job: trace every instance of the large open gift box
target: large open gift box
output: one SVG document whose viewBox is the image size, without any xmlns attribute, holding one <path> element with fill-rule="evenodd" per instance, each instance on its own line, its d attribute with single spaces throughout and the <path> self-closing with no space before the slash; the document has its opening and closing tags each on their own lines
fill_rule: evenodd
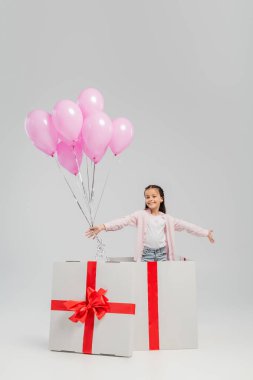
<svg viewBox="0 0 253 380">
<path fill-rule="evenodd" d="M 133 350 L 151 350 L 197 348 L 197 315 L 195 262 L 188 260 L 157 262 L 132 262 L 132 258 L 112 258 L 107 262 L 69 262 L 55 263 L 54 267 L 51 310 L 50 339 L 49 346 L 51 350 L 80 352 L 91 354 L 106 354 L 122 356 L 131 356 Z"/>
</svg>

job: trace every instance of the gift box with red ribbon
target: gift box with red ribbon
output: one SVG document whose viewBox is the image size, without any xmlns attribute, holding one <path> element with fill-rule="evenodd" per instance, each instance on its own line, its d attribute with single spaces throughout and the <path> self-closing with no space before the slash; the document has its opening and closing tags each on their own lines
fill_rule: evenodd
<svg viewBox="0 0 253 380">
<path fill-rule="evenodd" d="M 186 349 L 187 348 L 197 348 L 198 344 L 197 339 L 197 314 L 196 291 L 196 282 L 195 263 L 183 256 L 176 256 L 174 261 L 154 262 L 143 262 L 133 263 L 135 270 L 135 275 L 136 313 L 135 317 L 134 350 Z M 130 262 L 134 259 L 130 257 L 113 257 L 108 259 L 112 262 Z"/>
<path fill-rule="evenodd" d="M 184 349 L 189 348 L 197 348 L 197 316 L 196 293 L 196 285 L 195 262 L 188 260 L 182 260 L 178 261 L 152 262 L 141 262 L 135 264 L 136 284 L 135 288 L 136 296 L 135 336 L 134 345 L 134 350 Z"/>
<path fill-rule="evenodd" d="M 60 262 L 54 264 L 52 296 L 49 349 L 59 351 L 69 351 L 90 354 L 107 354 L 121 356 L 131 356 L 133 347 L 134 319 L 135 312 L 134 275 L 134 267 L 131 263 L 117 264 L 90 261 L 86 262 Z"/>
</svg>

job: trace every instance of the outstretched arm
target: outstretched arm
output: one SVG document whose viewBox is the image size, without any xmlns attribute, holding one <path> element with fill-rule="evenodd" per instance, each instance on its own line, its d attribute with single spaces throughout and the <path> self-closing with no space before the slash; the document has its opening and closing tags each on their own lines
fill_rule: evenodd
<svg viewBox="0 0 253 380">
<path fill-rule="evenodd" d="M 185 231 L 192 234 L 196 236 L 203 237 L 208 237 L 209 241 L 214 244 L 213 230 L 211 230 L 205 229 L 194 224 L 184 221 L 180 219 L 174 218 L 174 227 L 175 231 Z"/>
<path fill-rule="evenodd" d="M 87 237 L 91 237 L 94 239 L 98 233 L 99 233 L 104 230 L 107 231 L 115 231 L 123 228 L 127 226 L 136 226 L 137 224 L 137 218 L 136 213 L 134 213 L 118 219 L 100 225 L 89 228 L 85 233 Z"/>
</svg>

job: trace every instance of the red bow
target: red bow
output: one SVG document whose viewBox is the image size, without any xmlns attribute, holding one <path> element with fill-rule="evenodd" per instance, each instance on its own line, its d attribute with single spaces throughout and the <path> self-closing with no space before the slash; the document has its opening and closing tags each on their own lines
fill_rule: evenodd
<svg viewBox="0 0 253 380">
<path fill-rule="evenodd" d="M 87 301 L 66 301 L 64 304 L 68 310 L 76 311 L 69 319 L 73 322 L 78 322 L 85 323 L 89 311 L 94 313 L 99 320 L 104 317 L 104 315 L 108 312 L 109 306 L 108 302 L 108 298 L 103 295 L 108 291 L 101 288 L 97 291 L 90 287 L 87 287 Z"/>
</svg>

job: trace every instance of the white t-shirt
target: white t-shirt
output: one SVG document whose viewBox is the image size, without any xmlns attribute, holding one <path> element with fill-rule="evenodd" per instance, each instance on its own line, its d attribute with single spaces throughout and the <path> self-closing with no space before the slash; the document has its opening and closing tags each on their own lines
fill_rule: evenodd
<svg viewBox="0 0 253 380">
<path fill-rule="evenodd" d="M 165 231 L 164 232 L 165 226 L 165 221 L 161 215 L 154 215 L 150 214 L 149 216 L 149 220 L 148 220 L 146 233 L 144 239 L 144 246 L 151 248 L 156 249 L 163 247 L 166 245 Z"/>
</svg>

